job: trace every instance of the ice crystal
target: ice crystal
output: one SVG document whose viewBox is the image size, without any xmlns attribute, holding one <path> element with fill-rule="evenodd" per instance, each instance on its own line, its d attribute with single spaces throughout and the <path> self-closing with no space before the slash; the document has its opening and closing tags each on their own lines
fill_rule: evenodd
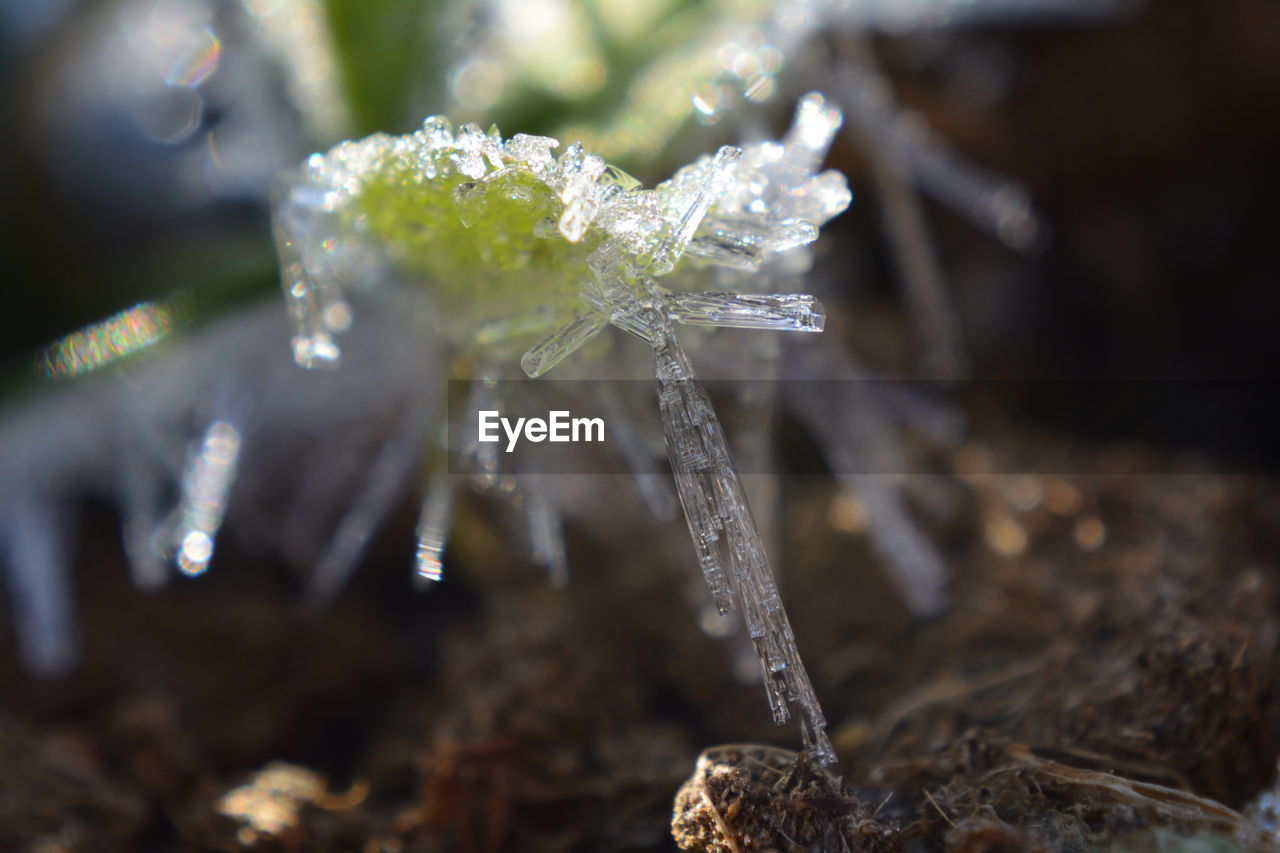
<svg viewBox="0 0 1280 853">
<path fill-rule="evenodd" d="M 274 209 L 283 283 L 294 324 L 293 349 L 297 362 L 307 368 L 336 362 L 334 306 L 343 306 L 343 273 L 384 257 L 423 279 L 436 299 L 450 306 L 450 323 L 440 331 L 452 344 L 486 363 L 500 363 L 511 341 L 542 327 L 546 331 L 526 349 L 519 364 L 530 377 L 541 376 L 612 324 L 653 347 L 659 403 L 668 456 L 699 561 L 719 612 L 740 610 L 760 661 L 774 719 L 783 722 L 793 701 L 802 710 L 805 745 L 822 762 L 834 760 L 821 711 L 803 665 L 723 430 L 674 332 L 676 324 L 820 332 L 826 316 L 814 296 L 750 292 L 756 282 L 745 276 L 814 241 L 821 226 L 848 206 L 851 197 L 842 174 L 817 171 L 841 123 L 841 113 L 816 93 L 805 97 L 785 138 L 742 147 L 725 146 L 685 167 L 651 190 L 574 142 L 553 158 L 560 141 L 520 134 L 508 140 L 466 124 L 455 135 L 448 120 L 435 116 L 407 137 L 375 135 L 314 156 L 278 184 Z M 526 502 L 534 555 L 560 583 L 567 577 L 558 513 L 541 492 L 531 491 Z M 438 579 L 450 498 L 445 486 L 432 487 L 419 522 L 418 577 Z M 695 291 L 699 264 L 735 270 L 745 291 Z M 497 459 L 472 448 L 480 476 L 493 480 Z M 468 410 L 481 411 L 492 382 L 477 382 Z"/>
</svg>

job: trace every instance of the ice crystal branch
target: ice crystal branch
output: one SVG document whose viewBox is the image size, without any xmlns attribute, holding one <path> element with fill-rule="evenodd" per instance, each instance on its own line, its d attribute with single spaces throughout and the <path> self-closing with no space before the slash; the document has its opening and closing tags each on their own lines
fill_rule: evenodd
<svg viewBox="0 0 1280 853">
<path fill-rule="evenodd" d="M 657 382 L 663 429 L 679 495 L 694 542 L 695 550 L 717 608 L 722 615 L 739 607 L 763 669 L 766 690 L 776 723 L 788 720 L 788 702 L 797 702 L 803 711 L 802 730 L 806 749 L 822 764 L 836 759 L 825 733 L 825 722 L 815 692 L 800 659 L 795 640 L 721 425 L 683 350 L 669 330 L 664 343 L 655 348 Z"/>
</svg>

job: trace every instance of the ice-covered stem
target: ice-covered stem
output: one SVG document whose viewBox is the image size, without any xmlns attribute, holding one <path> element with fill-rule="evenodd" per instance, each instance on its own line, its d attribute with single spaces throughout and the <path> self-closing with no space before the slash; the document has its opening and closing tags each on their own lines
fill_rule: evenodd
<svg viewBox="0 0 1280 853">
<path fill-rule="evenodd" d="M 719 421 L 683 350 L 668 325 L 655 348 L 655 372 L 664 436 L 679 495 L 701 567 L 720 613 L 740 609 L 761 664 L 766 689 L 775 722 L 782 725 L 789 717 L 788 703 L 798 703 L 802 714 L 801 726 L 806 750 L 818 763 L 834 763 L 836 756 L 825 732 L 826 722 L 799 653 L 765 551 Z"/>
</svg>

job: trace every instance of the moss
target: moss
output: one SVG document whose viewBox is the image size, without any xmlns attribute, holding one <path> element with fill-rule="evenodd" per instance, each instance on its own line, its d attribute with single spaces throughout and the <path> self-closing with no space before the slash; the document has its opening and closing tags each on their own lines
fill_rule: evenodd
<svg viewBox="0 0 1280 853">
<path fill-rule="evenodd" d="M 372 170 L 348 215 L 355 226 L 389 249 L 404 270 L 431 283 L 432 291 L 454 316 L 485 318 L 536 312 L 552 326 L 571 318 L 576 308 L 583 278 L 590 275 L 587 258 L 605 239 L 602 231 L 590 228 L 577 244 L 564 239 L 556 226 L 565 209 L 557 194 L 526 167 L 517 165 L 495 172 L 482 181 L 472 181 L 450 169 L 444 154 L 436 162 L 438 178 L 421 178 L 415 165 L 391 156 Z"/>
</svg>

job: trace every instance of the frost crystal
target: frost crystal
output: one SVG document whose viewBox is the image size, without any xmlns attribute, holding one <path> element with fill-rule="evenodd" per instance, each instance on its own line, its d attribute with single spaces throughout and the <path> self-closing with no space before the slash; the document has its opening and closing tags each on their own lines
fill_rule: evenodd
<svg viewBox="0 0 1280 853">
<path fill-rule="evenodd" d="M 179 525 L 173 542 L 177 547 L 176 562 L 183 573 L 192 576 L 205 572 L 212 555 L 214 539 L 222 523 L 240 449 L 241 438 L 238 429 L 227 421 L 217 420 L 207 429 L 184 474 L 181 501 L 177 512 Z"/>
<path fill-rule="evenodd" d="M 530 378 L 544 374 L 611 324 L 652 345 L 663 433 L 681 504 L 713 599 L 721 613 L 739 609 L 759 658 L 774 718 L 783 723 L 793 701 L 802 708 L 805 745 L 820 762 L 834 761 L 818 702 L 803 665 L 723 430 L 674 333 L 673 324 L 812 332 L 823 330 L 825 311 L 812 295 L 753 292 L 754 281 L 741 275 L 773 266 L 792 272 L 808 264 L 803 247 L 816 239 L 820 227 L 847 207 L 852 196 L 839 172 L 816 172 L 841 123 L 841 114 L 816 93 L 801 100 L 794 124 L 783 140 L 722 149 L 692 163 L 652 190 L 574 143 L 561 150 L 557 139 L 520 135 L 508 140 L 466 124 L 454 135 L 447 120 L 435 116 L 407 137 L 372 136 L 315 156 L 279 184 L 274 213 L 284 287 L 294 325 L 294 357 L 302 366 L 322 366 L 338 359 L 331 315 L 346 319 L 340 288 L 352 271 L 384 258 L 427 281 L 435 298 L 451 309 L 441 334 L 483 364 L 500 365 L 521 336 L 540 335 L 519 361 Z M 453 486 L 438 477 L 425 501 L 418 530 L 417 576 L 424 581 L 439 579 Z M 555 582 L 567 579 L 559 510 L 544 492 L 531 490 L 524 501 L 535 560 L 547 566 Z M 718 266 L 749 292 L 696 290 L 700 265 Z M 494 444 L 464 449 L 482 483 L 498 482 Z M 492 407 L 492 382 L 475 382 L 468 412 Z M 633 471 L 646 468 L 633 442 L 628 455 Z M 649 489 L 650 504 L 661 505 L 661 493 Z"/>
</svg>

